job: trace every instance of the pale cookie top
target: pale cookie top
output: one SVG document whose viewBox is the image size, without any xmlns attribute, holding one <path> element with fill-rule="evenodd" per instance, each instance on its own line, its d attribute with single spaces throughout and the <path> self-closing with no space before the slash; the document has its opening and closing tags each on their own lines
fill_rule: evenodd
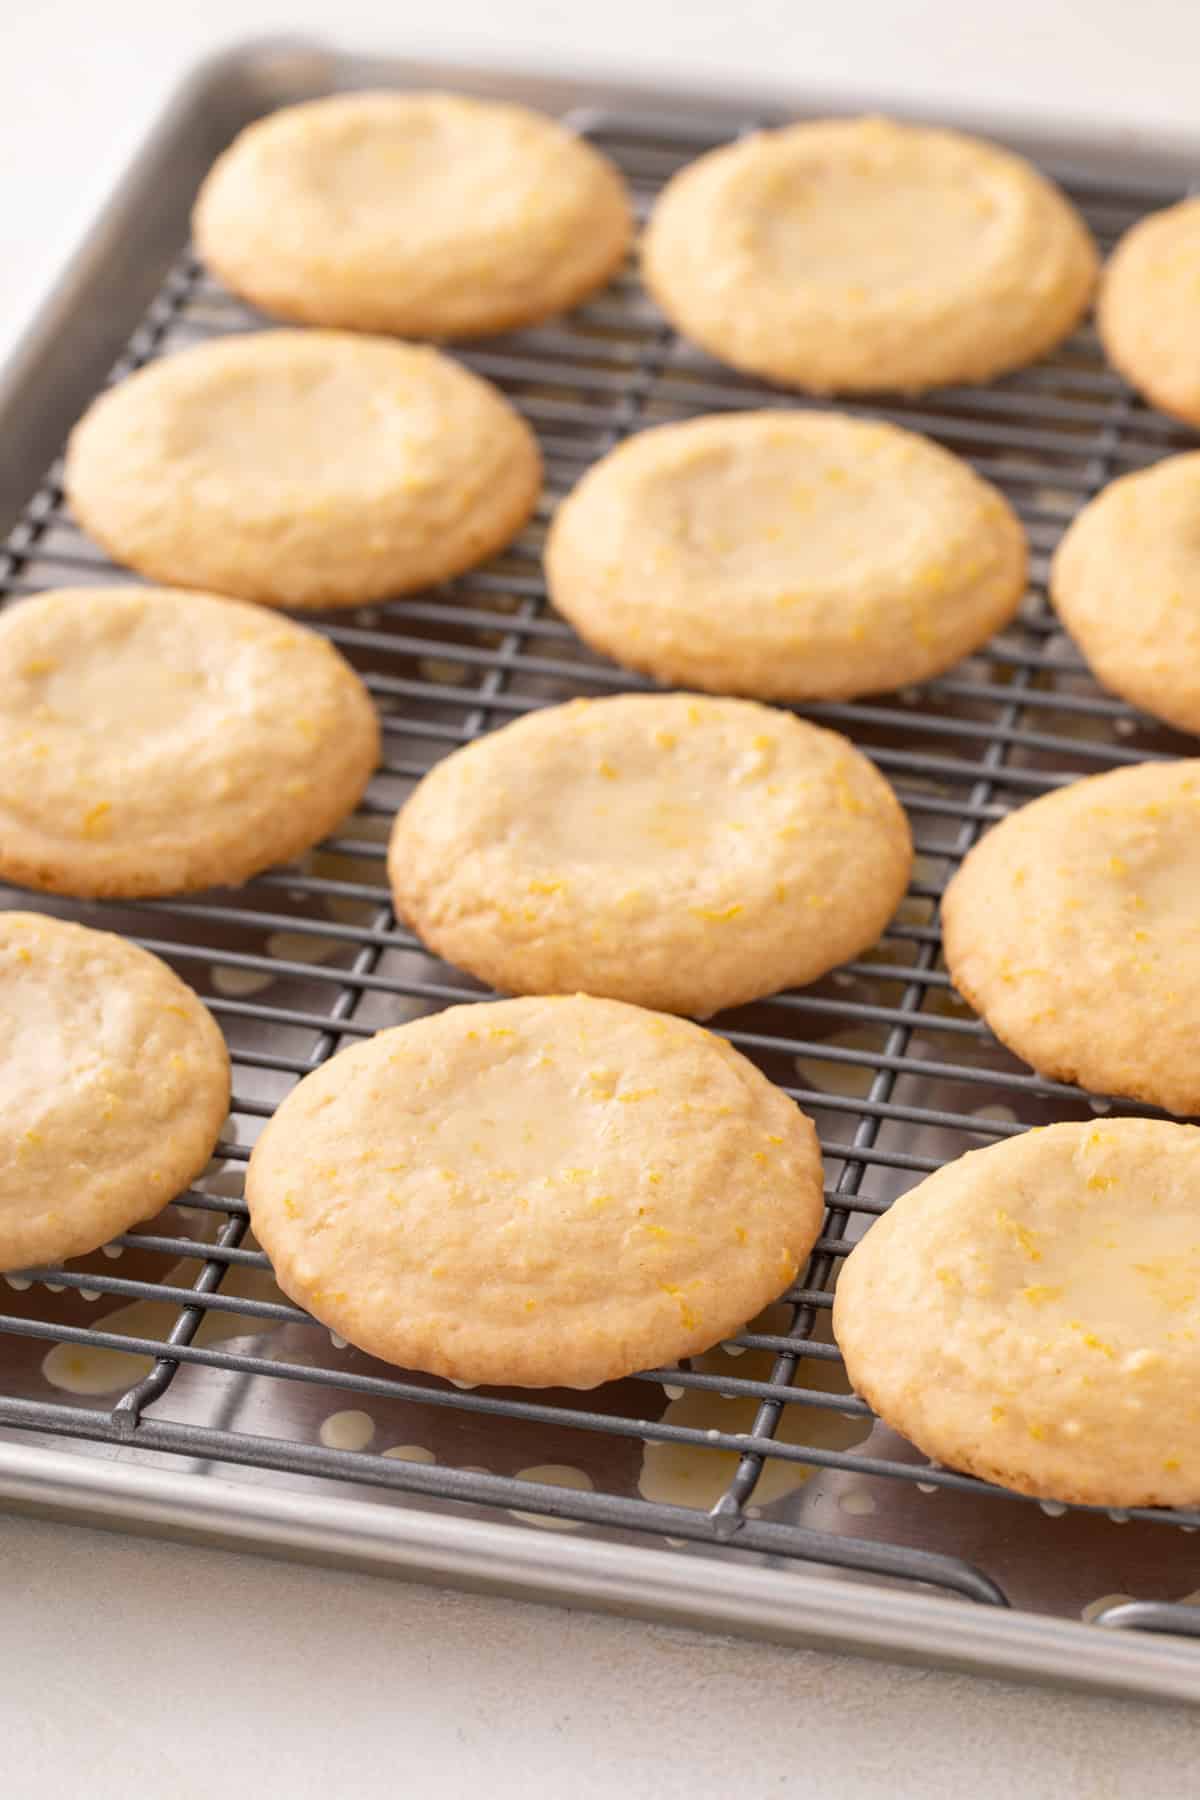
<svg viewBox="0 0 1200 1800">
<path fill-rule="evenodd" d="M 216 162 L 201 191 L 193 217 L 194 238 L 207 263 L 229 286 L 262 309 L 294 321 L 419 336 L 454 338 L 493 332 L 541 319 L 571 306 L 608 279 L 629 249 L 633 219 L 623 180 L 613 164 L 552 119 L 520 106 L 441 93 L 338 95 L 283 109 L 249 126 Z"/>
<path fill-rule="evenodd" d="M 1075 782 L 1013 812 L 971 851 L 947 889 L 943 906 L 944 947 L 951 979 L 1002 1041 L 1042 1073 L 1100 1092 L 1131 1096 L 1181 1114 L 1200 1112 L 1200 761 L 1147 762 Z"/>
<path fill-rule="evenodd" d="M 212 1152 L 229 1105 L 229 1061 L 220 1029 L 193 992 L 159 959 L 115 936 L 35 914 L 0 912 L 0 1269 L 15 1271 L 86 1253 L 160 1210 L 204 1168 Z"/>
<path fill-rule="evenodd" d="M 55 591 L 24 602 L 0 614 L 0 876 L 36 889 L 82 896 L 151 896 L 239 882 L 310 847 L 355 808 L 379 756 L 379 729 L 369 694 L 349 664 L 318 634 L 257 607 L 194 592 L 130 587 Z"/>
<path fill-rule="evenodd" d="M 789 1285 L 805 1262 L 823 1217 L 821 1161 L 812 1124 L 787 1097 L 729 1045 L 691 1023 L 606 1000 L 578 996 L 459 1007 L 386 1032 L 335 1057 L 289 1094 L 254 1149 L 245 1186 L 254 1228 L 286 1293 L 351 1343 L 383 1360 L 463 1381 L 502 1385 L 587 1387 L 702 1351 L 737 1328 Z"/>
<path fill-rule="evenodd" d="M 1097 304 L 1097 324 L 1105 351 L 1116 369 L 1161 409 L 1200 426 L 1200 196 L 1142 219 L 1120 241 L 1106 266 Z"/>
<path fill-rule="evenodd" d="M 945 1166 L 895 1202 L 851 1253 L 838 1282 L 832 1323 L 854 1387 L 887 1421 L 934 1459 L 1019 1490 L 1057 1500 L 1112 1507 L 1194 1504 L 1200 1500 L 1200 1130 L 1165 1122 L 1120 1119 L 1053 1125 L 968 1154 Z"/>
<path fill-rule="evenodd" d="M 1057 549 L 1051 568 L 1051 593 L 1055 606 L 1101 683 L 1136 705 L 1184 730 L 1200 733 L 1200 451 L 1174 457 L 1113 482 L 1075 518 Z"/>
<path fill-rule="evenodd" d="M 950 667 L 1014 617 L 1025 588 L 1025 532 L 1004 497 L 959 459 L 924 437 L 891 425 L 814 412 L 766 411 L 708 417 L 640 432 L 599 462 L 559 507 L 546 547 L 546 569 L 553 602 L 592 646 L 628 665 L 681 684 L 766 698 L 828 698 L 891 690 Z"/>
<path fill-rule="evenodd" d="M 984 380 L 1034 360 L 1071 331 L 1088 305 L 1098 262 L 1086 225 L 1065 196 L 1023 159 L 992 144 L 957 133 L 866 118 L 808 122 L 750 136 L 699 158 L 668 182 L 653 213 L 643 244 L 643 278 L 678 329 L 727 363 L 817 393 L 879 389 L 915 391 L 946 383 Z"/>
<path fill-rule="evenodd" d="M 474 566 L 508 541 L 530 514 L 540 487 L 540 456 L 531 430 L 495 388 L 433 349 L 337 331 L 270 331 L 227 337 L 183 350 L 132 375 L 96 399 L 69 439 L 64 481 L 77 520 L 112 556 L 154 580 L 204 588 L 284 608 L 351 606 L 422 587 Z"/>
<path fill-rule="evenodd" d="M 793 985 L 805 984 L 875 943 L 905 891 L 913 857 L 907 820 L 887 781 L 846 739 L 781 712 L 742 701 L 662 694 L 579 700 L 531 714 L 452 754 L 423 779 L 397 818 L 388 857 L 396 905 L 436 952 L 509 993 L 584 991 L 700 1016 Z"/>
</svg>

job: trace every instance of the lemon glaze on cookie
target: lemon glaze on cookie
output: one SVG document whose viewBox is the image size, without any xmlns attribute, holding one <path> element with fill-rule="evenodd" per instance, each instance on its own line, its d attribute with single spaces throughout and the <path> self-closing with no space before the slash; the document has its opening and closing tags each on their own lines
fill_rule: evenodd
<svg viewBox="0 0 1200 1800">
<path fill-rule="evenodd" d="M 688 1022 L 608 1000 L 576 995 L 457 1007 L 385 1032 L 340 1054 L 301 1082 L 279 1108 L 252 1152 L 245 1188 L 254 1230 L 284 1291 L 347 1341 L 385 1361 L 474 1384 L 587 1387 L 701 1351 L 736 1329 L 789 1286 L 806 1260 L 823 1218 L 821 1159 L 813 1126 L 788 1097 L 723 1040 Z"/>
<path fill-rule="evenodd" d="M 540 490 L 541 458 L 533 432 L 495 387 L 432 348 L 347 332 L 278 330 L 249 333 L 199 344 L 152 363 L 98 396 L 69 438 L 63 484 L 80 525 L 115 558 L 151 579 L 294 609 L 352 606 L 418 589 L 475 566 L 510 540 L 531 513 Z"/>
<path fill-rule="evenodd" d="M 1160 1121 L 1115 1118 L 1034 1129 L 950 1162 L 892 1204 L 851 1253 L 839 1277 L 832 1322 L 853 1385 L 886 1422 L 939 1462 L 1050 1500 L 1111 1507 L 1195 1505 L 1200 1491 L 1200 1129 Z"/>
<path fill-rule="evenodd" d="M 1026 587 L 1026 533 L 1005 497 L 960 459 L 924 437 L 892 425 L 820 412 L 773 410 L 707 417 L 642 431 L 597 462 L 557 509 L 545 547 L 546 574 L 552 602 L 595 650 L 666 682 L 765 699 L 841 698 L 886 691 L 927 678 L 953 665 L 1013 618 Z"/>
<path fill-rule="evenodd" d="M 904 893 L 913 863 L 906 815 L 884 777 L 844 738 L 786 713 L 744 701 L 683 694 L 641 694 L 572 702 L 533 713 L 451 754 L 425 777 L 398 814 L 387 861 L 397 908 L 435 952 L 508 993 L 582 991 L 701 1017 L 780 989 L 809 982 L 876 943 Z"/>
<path fill-rule="evenodd" d="M 156 896 L 240 883 L 267 866 L 305 852 L 358 804 L 379 756 L 379 727 L 371 699 L 359 676 L 328 641 L 302 626 L 256 607 L 196 591 L 117 587 L 50 590 L 0 614 L 0 876 L 32 888 L 77 896 Z"/>
<path fill-rule="evenodd" d="M 248 126 L 209 171 L 194 209 L 193 236 L 207 263 L 232 289 L 266 312 L 300 323 L 441 339 L 467 338 L 535 322 L 571 307 L 608 279 L 624 258 L 632 237 L 634 217 L 624 182 L 614 163 L 553 119 L 522 106 L 453 94 L 380 92 L 331 96 L 276 111 Z"/>
<path fill-rule="evenodd" d="M 1196 895 L 1200 882 L 1200 759 L 1174 762 L 1147 762 L 1076 781 L 1013 811 L 971 850 L 946 890 L 942 907 L 944 951 L 952 982 L 1002 1041 L 1042 1074 L 1100 1092 L 1137 1098 L 1183 1116 L 1200 1112 L 1200 958 L 1196 953 Z"/>
<path fill-rule="evenodd" d="M 0 1145 L 0 1270 L 17 1270 L 87 1253 L 161 1209 L 206 1166 L 228 1111 L 230 1088 L 229 1057 L 218 1025 L 194 993 L 156 956 L 112 934 L 41 915 L 14 911 L 0 914 Z"/>
<path fill-rule="evenodd" d="M 1057 548 L 1051 565 L 1050 590 L 1054 606 L 1099 680 L 1106 688 L 1182 730 L 1200 733 L 1200 451 L 1171 457 L 1113 481 L 1075 517 Z"/>
<path fill-rule="evenodd" d="M 1064 338 L 1085 312 L 1095 282 L 1098 254 L 1083 219 L 1063 194 L 1023 158 L 976 137 L 876 118 L 816 120 L 750 135 L 698 158 L 668 182 L 655 207 L 643 240 L 643 275 L 652 293 L 677 328 L 721 360 L 757 375 L 819 394 L 884 390 L 913 393 L 948 383 L 984 381 L 1033 361 Z"/>
<path fill-rule="evenodd" d="M 1106 265 L 1097 302 L 1097 326 L 1105 352 L 1113 366 L 1155 405 L 1192 425 L 1200 425 L 1200 226 L 1200 198 L 1193 197 L 1139 220 L 1121 239 Z"/>
</svg>

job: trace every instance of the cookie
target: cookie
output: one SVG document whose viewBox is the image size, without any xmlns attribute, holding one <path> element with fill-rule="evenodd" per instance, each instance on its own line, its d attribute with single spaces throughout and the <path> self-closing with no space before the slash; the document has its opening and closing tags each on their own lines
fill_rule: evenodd
<svg viewBox="0 0 1200 1800">
<path fill-rule="evenodd" d="M 231 289 L 266 312 L 300 323 L 437 338 L 471 337 L 530 323 L 570 308 L 610 278 L 632 241 L 632 214 L 624 183 L 614 165 L 554 120 L 520 106 L 442 93 L 362 93 L 330 97 L 282 109 L 248 126 L 215 164 L 200 192 L 193 216 L 194 242 L 207 263 Z"/>
<path fill-rule="evenodd" d="M 1143 218 L 1122 237 L 1106 266 L 1097 302 L 1097 326 L 1105 352 L 1116 369 L 1157 407 L 1194 425 L 1200 425 L 1200 196 Z"/>
<path fill-rule="evenodd" d="M 1200 1130 L 1166 1122 L 1122 1118 L 1048 1126 L 970 1153 L 945 1166 L 896 1201 L 851 1253 L 838 1280 L 832 1324 L 855 1390 L 896 1430 L 941 1463 L 1031 1495 L 1067 1502 L 1114 1507 L 1190 1505 L 1200 1502 L 1200 1443 L 1196 1404 L 1200 1365 Z"/>
<path fill-rule="evenodd" d="M 301 1082 L 280 1107 L 252 1152 L 245 1188 L 253 1225 L 283 1290 L 351 1344 L 386 1361 L 471 1383 L 585 1388 L 701 1351 L 739 1327 L 794 1280 L 819 1232 L 823 1214 L 821 1161 L 813 1125 L 786 1096 L 729 1045 L 693 1024 L 607 1000 L 576 996 L 458 1007 L 379 1034 L 343 1052 Z"/>
<path fill-rule="evenodd" d="M 1004 497 L 952 454 L 906 429 L 824 413 L 772 411 L 708 417 L 640 432 L 598 463 L 559 507 L 546 544 L 546 572 L 553 603 L 594 649 L 667 682 L 764 698 L 837 698 L 891 690 L 949 668 L 1013 618 L 1025 589 L 1027 550 L 1024 531 Z"/>
<path fill-rule="evenodd" d="M 0 877 L 35 889 L 78 896 L 154 896 L 241 882 L 273 863 L 289 861 L 318 841 L 356 807 L 379 756 L 379 727 L 364 683 L 335 649 L 315 632 L 256 607 L 191 591 L 115 587 L 54 591 L 26 601 L 0 614 Z"/>
<path fill-rule="evenodd" d="M 579 700 L 533 713 L 449 755 L 422 780 L 396 819 L 388 856 L 396 907 L 436 953 L 508 993 L 552 993 L 580 990 L 674 1012 L 703 1015 L 809 981 L 875 943 L 905 892 L 913 858 L 908 822 L 887 781 L 846 739 L 789 715 L 744 701 L 666 694 Z"/>
<path fill-rule="evenodd" d="M 1178 1114 L 1200 1113 L 1200 959 L 1196 952 L 1196 896 L 1200 883 L 1200 760 L 1142 763 L 1075 782 L 1013 812 L 971 851 L 946 890 L 942 911 L 945 957 L 952 982 L 1004 1043 L 1042 1074 L 1096 1091 L 1137 1098 Z"/>
<path fill-rule="evenodd" d="M 643 245 L 643 278 L 665 313 L 684 335 L 735 368 L 816 393 L 882 390 L 913 392 L 948 383 L 984 381 L 1037 359 L 1073 330 L 1088 305 L 1097 269 L 1097 253 L 1084 222 L 1064 195 L 1022 158 L 978 138 L 876 118 L 813 121 L 752 135 L 702 156 L 669 181 L 652 214 Z"/>
<path fill-rule="evenodd" d="M 204 1167 L 213 1151 L 230 1102 L 229 1059 L 220 1029 L 193 992 L 158 958 L 116 936 L 36 914 L 0 912 L 0 1184 L 0 1270 L 14 1270 L 52 1263 L 93 1250 L 169 1203 Z"/>
<path fill-rule="evenodd" d="M 1100 682 L 1135 705 L 1185 731 L 1200 731 L 1200 451 L 1174 457 L 1112 482 L 1076 517 L 1057 548 L 1051 567 L 1051 596 L 1058 612 Z"/>
<path fill-rule="evenodd" d="M 494 387 L 433 349 L 338 332 L 270 331 L 212 340 L 150 365 L 98 397 L 70 436 L 64 478 L 68 499 L 81 526 L 115 558 L 157 582 L 199 587 L 268 605 L 300 609 L 351 606 L 422 588 L 476 565 L 509 541 L 531 513 L 540 488 L 541 458 L 531 430 Z"/>
</svg>

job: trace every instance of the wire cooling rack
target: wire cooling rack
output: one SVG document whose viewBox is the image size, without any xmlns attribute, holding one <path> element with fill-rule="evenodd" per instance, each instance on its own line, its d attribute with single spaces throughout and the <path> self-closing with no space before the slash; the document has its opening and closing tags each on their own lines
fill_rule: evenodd
<svg viewBox="0 0 1200 1800">
<path fill-rule="evenodd" d="M 827 1322 L 840 1259 L 891 1199 L 951 1156 L 1035 1124 L 1107 1110 L 1107 1102 L 1034 1076 L 1005 1052 L 951 990 L 942 959 L 936 909 L 947 878 L 981 831 L 1015 804 L 1084 773 L 1194 748 L 1097 689 L 1043 599 L 1046 558 L 1074 511 L 1111 478 L 1188 444 L 1184 431 L 1144 407 L 1106 367 L 1091 330 L 1080 331 L 1052 359 L 988 387 L 947 390 L 911 402 L 844 406 L 928 433 L 1004 489 L 1029 529 L 1034 583 L 1018 624 L 938 681 L 859 704 L 810 705 L 807 715 L 848 733 L 891 778 L 913 821 L 919 860 L 910 893 L 878 948 L 813 986 L 727 1013 L 715 1024 L 815 1117 L 826 1157 L 829 1214 L 809 1267 L 782 1304 L 712 1356 L 580 1394 L 472 1391 L 375 1363 L 339 1342 L 281 1295 L 248 1232 L 241 1173 L 260 1125 L 295 1081 L 355 1039 L 454 1002 L 487 1000 L 485 989 L 431 956 L 394 920 L 383 870 L 387 830 L 398 803 L 439 756 L 528 710 L 570 697 L 648 686 L 590 654 L 547 604 L 539 565 L 543 530 L 554 505 L 595 459 L 641 427 L 715 410 L 805 403 L 724 370 L 669 331 L 630 272 L 569 318 L 460 352 L 465 363 L 499 384 L 538 431 L 547 465 L 547 494 L 527 532 L 488 567 L 415 599 L 314 621 L 364 675 L 382 715 L 386 758 L 359 813 L 299 865 L 266 873 L 242 888 L 162 903 L 71 904 L 0 889 L 3 905 L 30 905 L 127 934 L 165 958 L 199 991 L 226 1031 L 236 1071 L 233 1113 L 210 1170 L 154 1223 L 65 1268 L 29 1270 L 0 1289 L 0 1431 L 22 1439 L 225 1472 L 406 1505 L 506 1510 L 535 1524 L 577 1524 L 604 1538 L 651 1534 L 685 1553 L 802 1561 L 925 1583 L 978 1600 L 1074 1613 L 1111 1568 L 1146 1602 L 1177 1598 L 1178 1539 L 1162 1523 L 1200 1528 L 1200 1513 L 1137 1512 L 1124 1534 L 1085 1509 L 1041 1508 L 926 1460 L 881 1427 L 848 1388 Z M 5 603 L 51 586 L 127 580 L 71 524 L 54 467 L 10 538 L 0 568 Z M 178 348 L 260 324 L 182 252 L 113 377 Z M 613 109 L 570 120 L 621 165 L 644 213 L 662 180 L 729 130 Z M 1082 208 L 1102 246 L 1177 192 L 1052 168 Z M 1200 1612 L 1155 1606 L 1157 1626 L 1187 1631 Z"/>
</svg>

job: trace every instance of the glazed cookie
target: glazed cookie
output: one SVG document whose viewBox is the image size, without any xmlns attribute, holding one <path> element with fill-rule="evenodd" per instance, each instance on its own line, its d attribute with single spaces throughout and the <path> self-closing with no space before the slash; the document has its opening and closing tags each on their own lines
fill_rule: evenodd
<svg viewBox="0 0 1200 1800">
<path fill-rule="evenodd" d="M 838 698 L 891 690 L 950 668 L 1014 617 L 1025 589 L 1027 551 L 1024 531 L 1004 497 L 959 459 L 927 439 L 897 427 L 824 413 L 771 411 L 709 417 L 643 431 L 609 454 L 588 473 L 557 511 L 546 546 L 546 571 L 553 603 L 594 649 L 667 682 L 764 698 Z"/>
<path fill-rule="evenodd" d="M 1011 813 L 972 850 L 947 888 L 943 905 L 944 948 L 951 980 L 1004 1043 L 1041 1073 L 1100 1092 L 1130 1096 L 1181 1114 L 1200 1112 L 1200 959 L 1196 954 L 1196 896 L 1200 881 L 1200 760 L 1143 763 L 1075 782 Z"/>
<path fill-rule="evenodd" d="M 866 118 L 814 121 L 752 135 L 700 157 L 666 184 L 644 238 L 643 274 L 650 291 L 679 330 L 726 363 L 775 381 L 819 393 L 883 390 L 914 392 L 948 383 L 983 381 L 1037 359 L 1070 332 L 1088 306 L 1098 263 L 1088 228 L 1065 196 L 1026 161 L 992 144 L 957 133 Z"/>
<path fill-rule="evenodd" d="M 810 981 L 875 943 L 904 894 L 913 860 L 908 822 L 887 781 L 846 739 L 786 714 L 746 702 L 663 693 L 576 701 L 530 714 L 448 756 L 423 779 L 397 818 L 388 856 L 396 907 L 435 952 L 502 990 L 519 993 L 587 992 L 698 1016 Z"/>
<path fill-rule="evenodd" d="M 233 290 L 267 312 L 302 323 L 439 338 L 470 337 L 530 323 L 569 308 L 610 278 L 629 248 L 633 221 L 624 182 L 613 164 L 555 121 L 524 107 L 442 93 L 337 95 L 283 109 L 247 127 L 215 164 L 200 193 L 193 217 L 194 241 L 208 264 Z"/>
<path fill-rule="evenodd" d="M 1060 1501 L 1111 1507 L 1192 1505 L 1200 1501 L 1200 1439 L 1195 1400 L 1200 1379 L 1200 1130 L 1175 1124 L 1120 1118 L 1053 1125 L 968 1154 L 943 1167 L 893 1204 L 849 1256 L 838 1282 L 832 1324 L 854 1388 L 887 1422 L 933 1459 L 1019 1491 Z"/>
<path fill-rule="evenodd" d="M 699 1352 L 739 1327 L 795 1280 L 821 1227 L 822 1165 L 813 1126 L 789 1099 L 728 1044 L 690 1023 L 607 1000 L 576 996 L 457 1007 L 383 1033 L 340 1054 L 302 1082 L 282 1104 L 253 1151 L 245 1187 L 254 1229 L 285 1292 L 349 1342 L 383 1360 L 468 1383 L 585 1388 Z"/>
<path fill-rule="evenodd" d="M 34 914 L 0 912 L 0 1185 L 0 1270 L 18 1270 L 84 1254 L 160 1210 L 204 1168 L 216 1144 L 230 1101 L 229 1059 L 220 1029 L 193 992 L 159 959 L 116 936 Z"/>
<path fill-rule="evenodd" d="M 194 592 L 130 587 L 64 590 L 40 595 L 0 614 L 0 877 L 37 889 L 79 896 L 153 896 L 242 882 L 271 864 L 290 860 L 317 842 L 357 805 L 379 756 L 379 729 L 371 700 L 359 677 L 328 642 L 308 629 L 253 606 Z"/>
<path fill-rule="evenodd" d="M 1076 517 L 1057 549 L 1051 568 L 1051 595 L 1056 608 L 1101 683 L 1137 706 L 1185 731 L 1200 732 L 1200 451 L 1174 457 L 1113 482 Z"/>
<path fill-rule="evenodd" d="M 356 605 L 422 588 L 476 565 L 510 540 L 537 503 L 542 465 L 534 434 L 494 387 L 432 349 L 338 332 L 274 331 L 235 336 L 189 348 L 136 373 L 97 398 L 69 438 L 65 488 L 77 520 L 112 556 L 153 580 L 204 588 L 269 605 L 302 609 Z"/>
<path fill-rule="evenodd" d="M 1200 427 L 1200 197 L 1195 197 L 1141 220 L 1122 239 L 1107 264 L 1098 298 L 1097 325 L 1104 348 L 1114 367 L 1159 408 Z"/>
</svg>

